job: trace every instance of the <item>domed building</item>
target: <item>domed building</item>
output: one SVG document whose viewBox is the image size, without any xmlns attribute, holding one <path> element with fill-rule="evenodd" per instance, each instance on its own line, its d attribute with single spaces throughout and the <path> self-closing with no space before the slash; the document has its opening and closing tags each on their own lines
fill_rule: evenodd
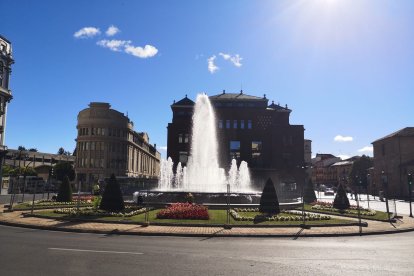
<svg viewBox="0 0 414 276">
<path fill-rule="evenodd" d="M 158 179 L 160 162 L 160 154 L 156 149 L 156 145 L 150 145 L 148 133 L 142 132 L 136 132 L 132 121 L 122 113 L 110 108 L 110 103 L 91 102 L 89 107 L 79 112 L 77 128 L 78 132 L 77 140 L 75 170 L 78 180 L 88 184 L 85 186 L 90 188 L 93 184 L 101 182 L 106 178 L 113 174 L 121 181 L 121 188 L 125 191 L 134 190 L 138 186 L 142 187 L 155 185 Z"/>
</svg>

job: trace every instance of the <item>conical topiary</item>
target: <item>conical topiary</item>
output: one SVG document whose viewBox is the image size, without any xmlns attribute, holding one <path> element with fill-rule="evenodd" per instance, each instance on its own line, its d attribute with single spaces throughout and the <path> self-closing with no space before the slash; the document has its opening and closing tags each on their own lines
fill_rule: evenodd
<svg viewBox="0 0 414 276">
<path fill-rule="evenodd" d="M 72 189 L 69 180 L 68 176 L 64 176 L 63 180 L 59 187 L 58 194 L 56 198 L 56 201 L 61 202 L 71 202 L 72 200 Z"/>
<path fill-rule="evenodd" d="M 281 212 L 280 211 L 278 199 L 276 191 L 273 183 L 271 179 L 269 178 L 266 182 L 265 186 L 262 193 L 260 201 L 260 206 L 259 210 L 261 213 L 265 213 L 271 215 L 277 214 Z"/>
<path fill-rule="evenodd" d="M 313 184 L 311 179 L 310 178 L 306 185 L 305 183 L 303 199 L 305 203 L 311 203 L 316 201 L 317 199 L 315 193 Z"/>
<path fill-rule="evenodd" d="M 350 206 L 349 200 L 348 200 L 346 192 L 341 183 L 338 187 L 338 190 L 333 203 L 333 207 L 340 210 L 344 210 L 349 208 Z"/>
<path fill-rule="evenodd" d="M 105 188 L 101 201 L 99 208 L 106 211 L 111 212 L 119 212 L 124 211 L 125 207 L 121 190 L 119 185 L 114 175 L 115 174 L 112 174 Z"/>
</svg>

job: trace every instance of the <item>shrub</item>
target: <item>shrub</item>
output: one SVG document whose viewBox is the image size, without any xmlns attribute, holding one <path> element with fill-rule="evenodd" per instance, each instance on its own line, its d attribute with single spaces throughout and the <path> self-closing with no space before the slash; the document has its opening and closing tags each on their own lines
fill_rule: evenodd
<svg viewBox="0 0 414 276">
<path fill-rule="evenodd" d="M 119 184 L 116 179 L 114 174 L 112 174 L 105 188 L 100 204 L 99 208 L 108 212 L 119 212 L 124 211 L 125 207 L 122 195 Z"/>
<path fill-rule="evenodd" d="M 260 212 L 265 213 L 269 215 L 272 215 L 280 213 L 280 211 L 278 199 L 276 191 L 273 183 L 271 179 L 269 178 L 266 182 L 265 186 L 262 193 L 260 200 L 260 205 L 259 210 Z"/>
<path fill-rule="evenodd" d="M 310 178 L 306 185 L 305 183 L 303 199 L 305 203 L 311 203 L 317 200 L 315 193 L 313 184 L 311 179 Z"/>
<path fill-rule="evenodd" d="M 72 190 L 71 185 L 70 185 L 68 176 L 64 176 L 63 181 L 60 186 L 59 189 L 58 194 L 56 198 L 56 201 L 61 202 L 71 202 L 72 200 Z"/>
<path fill-rule="evenodd" d="M 340 210 L 344 210 L 350 208 L 350 204 L 346 194 L 346 192 L 342 185 L 341 184 L 338 186 L 338 190 L 333 203 L 333 207 Z"/>
<path fill-rule="evenodd" d="M 193 203 L 194 203 L 194 197 L 192 193 L 187 193 L 184 198 L 184 202 Z"/>
</svg>

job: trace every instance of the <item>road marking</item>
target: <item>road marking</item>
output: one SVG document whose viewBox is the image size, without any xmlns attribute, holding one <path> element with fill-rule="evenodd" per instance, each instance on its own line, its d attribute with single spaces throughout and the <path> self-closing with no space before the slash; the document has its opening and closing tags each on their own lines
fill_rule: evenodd
<svg viewBox="0 0 414 276">
<path fill-rule="evenodd" d="M 50 250 L 66 251 L 83 252 L 100 253 L 105 253 L 122 254 L 126 254 L 141 255 L 145 253 L 135 252 L 130 252 L 112 251 L 107 251 L 93 250 L 79 249 L 61 248 L 47 248 Z"/>
</svg>

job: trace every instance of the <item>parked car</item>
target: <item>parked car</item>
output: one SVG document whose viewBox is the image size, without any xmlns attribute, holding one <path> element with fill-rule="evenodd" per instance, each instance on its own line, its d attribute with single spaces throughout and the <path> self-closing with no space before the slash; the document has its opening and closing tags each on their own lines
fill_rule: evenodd
<svg viewBox="0 0 414 276">
<path fill-rule="evenodd" d="M 331 189 L 329 188 L 325 190 L 324 195 L 326 196 L 329 195 L 333 195 L 331 196 L 335 195 L 335 193 L 333 189 Z"/>
</svg>

